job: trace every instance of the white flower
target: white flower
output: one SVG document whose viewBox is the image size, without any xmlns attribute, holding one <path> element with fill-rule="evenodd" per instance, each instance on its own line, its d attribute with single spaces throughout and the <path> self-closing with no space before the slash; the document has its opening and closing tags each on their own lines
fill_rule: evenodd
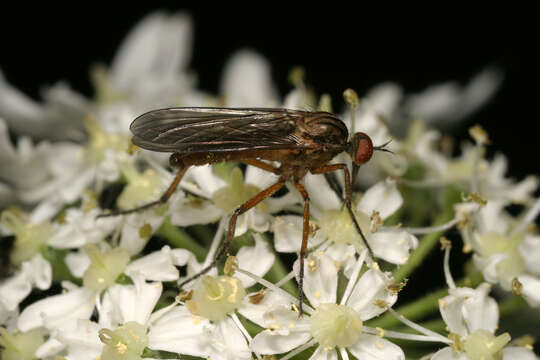
<svg viewBox="0 0 540 360">
<path fill-rule="evenodd" d="M 472 215 L 474 227 L 469 226 L 462 230 L 462 234 L 474 251 L 473 258 L 475 264 L 482 272 L 486 280 L 491 283 L 499 283 L 505 290 L 510 291 L 516 284 L 516 279 L 522 287 L 520 291 L 531 306 L 540 306 L 540 296 L 537 290 L 540 285 L 540 264 L 537 257 L 540 252 L 540 236 L 526 232 L 526 225 L 535 219 L 540 208 L 538 199 L 535 204 L 517 221 L 504 211 L 504 202 L 490 201 L 476 213 Z"/>
<path fill-rule="evenodd" d="M 223 71 L 223 77 L 221 83 L 221 92 L 225 97 L 225 102 L 228 107 L 274 107 L 279 103 L 275 86 L 272 82 L 270 65 L 267 60 L 260 55 L 250 50 L 243 50 L 236 53 L 228 60 Z"/>
<path fill-rule="evenodd" d="M 337 278 L 339 269 L 331 258 L 323 254 L 315 254 L 306 259 L 306 269 L 304 281 L 304 292 L 314 311 L 305 304 L 307 314 L 299 318 L 298 313 L 291 310 L 291 297 L 274 288 L 264 292 L 262 299 L 249 302 L 239 310 L 241 314 L 266 329 L 255 336 L 251 344 L 252 349 L 263 354 L 280 354 L 296 349 L 286 356 L 287 359 L 305 348 L 318 344 L 312 359 L 337 358 L 337 352 L 345 353 L 345 349 L 359 359 L 374 357 L 388 359 L 404 359 L 404 354 L 399 347 L 384 339 L 363 331 L 363 322 L 386 311 L 397 299 L 396 295 L 388 291 L 387 287 L 393 280 L 379 270 L 369 269 L 356 281 L 363 262 L 364 253 L 355 265 L 355 269 L 342 299 L 337 302 Z"/>
<path fill-rule="evenodd" d="M 198 281 L 191 300 L 184 305 L 177 306 L 153 323 L 148 334 L 149 340 L 149 348 L 157 350 L 163 350 L 177 353 L 223 360 L 251 359 L 251 352 L 247 343 L 248 334 L 236 317 L 233 312 L 241 305 L 245 292 L 239 280 L 235 278 L 224 276 L 216 277 L 205 276 Z"/>
<path fill-rule="evenodd" d="M 232 170 L 229 184 L 214 174 L 210 165 L 194 167 L 187 172 L 185 179 L 186 183 L 191 182 L 196 184 L 186 185 L 186 189 L 191 190 L 201 197 L 212 201 L 207 201 L 183 195 L 179 195 L 172 199 L 170 205 L 171 223 L 181 226 L 187 226 L 195 224 L 204 224 L 217 221 L 221 217 L 228 215 L 245 202 L 256 195 L 263 189 L 277 181 L 277 176 L 252 166 L 247 166 L 244 182 L 242 172 L 237 168 Z M 236 223 L 235 236 L 241 235 L 249 229 L 259 232 L 268 231 L 270 219 L 269 211 L 279 211 L 279 208 L 270 207 L 263 203 L 239 216 Z M 279 204 L 281 208 L 288 204 Z"/>
<path fill-rule="evenodd" d="M 535 359 L 534 353 L 529 349 L 506 346 L 510 339 L 508 332 L 496 337 L 494 334 L 498 326 L 499 311 L 496 301 L 488 295 L 491 287 L 486 282 L 475 289 L 467 288 L 449 288 L 449 295 L 439 300 L 439 306 L 442 317 L 448 328 L 453 344 L 438 351 L 429 359 L 436 360 L 499 359 L 502 352 L 502 359 L 511 360 L 522 360 Z"/>
<path fill-rule="evenodd" d="M 188 15 L 181 13 L 170 15 L 157 12 L 147 16 L 136 25 L 121 45 L 111 64 L 109 84 L 101 84 L 101 91 L 116 93 L 129 96 L 130 100 L 141 112 L 159 107 L 170 106 L 181 101 L 183 96 L 188 95 L 195 81 L 186 70 L 191 57 L 193 32 L 191 19 Z M 106 89 L 108 85 L 112 89 Z"/>
<path fill-rule="evenodd" d="M 368 189 L 354 208 L 357 220 L 375 256 L 396 264 L 402 264 L 406 262 L 410 251 L 416 247 L 418 241 L 413 235 L 398 229 L 379 229 L 382 221 L 394 213 L 401 205 L 403 200 L 393 180 L 388 179 L 377 183 Z M 317 175 L 306 175 L 305 180 L 305 186 L 310 196 L 310 211 L 320 227 L 314 238 L 309 239 L 308 246 L 313 247 L 325 239 L 329 242 L 324 246 L 336 261 L 351 262 L 350 249 L 351 245 L 359 251 L 364 248 L 362 239 L 355 229 L 348 213 L 335 193 L 330 189 L 323 176 Z M 301 217 L 290 215 L 274 221 L 272 228 L 275 234 L 275 244 L 276 250 L 284 252 L 296 252 L 300 250 L 302 227 Z"/>
<path fill-rule="evenodd" d="M 20 302 L 29 295 L 33 287 L 45 290 L 50 287 L 52 280 L 52 270 L 49 262 L 45 260 L 41 254 L 37 254 L 29 260 L 22 262 L 21 269 L 12 276 L 4 280 L 0 284 L 0 306 L 4 307 L 7 311 L 12 311 L 16 310 Z"/>
<path fill-rule="evenodd" d="M 82 120 L 89 110 L 90 104 L 83 96 L 71 90 L 66 84 L 58 83 L 44 91 L 42 95 L 45 101 L 41 104 L 36 102 L 8 84 L 0 71 L 0 117 L 4 118 L 12 130 L 21 135 L 25 135 L 40 139 L 61 140 L 74 140 L 79 141 L 84 140 L 85 136 Z"/>
</svg>

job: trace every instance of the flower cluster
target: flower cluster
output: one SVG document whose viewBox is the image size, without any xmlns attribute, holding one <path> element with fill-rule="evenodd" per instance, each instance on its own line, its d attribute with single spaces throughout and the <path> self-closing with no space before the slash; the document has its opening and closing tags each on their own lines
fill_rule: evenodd
<svg viewBox="0 0 540 360">
<path fill-rule="evenodd" d="M 110 209 L 129 210 L 157 200 L 175 178 L 165 154 L 138 149 L 130 141 L 129 125 L 134 118 L 149 110 L 172 106 L 271 107 L 333 111 L 328 95 L 316 96 L 305 84 L 301 69 L 291 71 L 292 91 L 281 100 L 271 79 L 268 61 L 252 51 L 239 51 L 225 65 L 220 96 L 200 90 L 189 67 L 193 25 L 189 15 L 154 13 L 142 20 L 125 39 L 109 67 L 97 66 L 91 72 L 96 94 L 91 100 L 60 83 L 43 91 L 43 102 L 35 102 L 10 85 L 0 72 L 0 231 L 3 248 L 9 249 L 9 267 L 0 279 L 0 343 L 1 359 L 161 359 L 182 356 L 225 360 L 280 357 L 284 359 L 405 359 L 406 354 L 431 359 L 537 359 L 527 337 L 515 339 L 498 328 L 499 316 L 540 307 L 540 236 L 534 222 L 540 210 L 540 200 L 534 197 L 539 182 L 533 175 L 517 182 L 505 176 L 507 161 L 502 153 L 489 160 L 484 154 L 490 139 L 480 127 L 471 128 L 472 143 L 464 144 L 459 157 L 450 156 L 442 134 L 430 126 L 462 120 L 490 99 L 502 80 L 497 69 L 486 69 L 463 86 L 442 83 L 417 94 L 405 94 L 397 84 L 381 84 L 360 99 L 352 89 L 345 92 L 346 107 L 339 115 L 351 134 L 359 130 L 369 135 L 376 146 L 387 145 L 362 168 L 351 200 L 352 216 L 344 205 L 346 179 L 340 171 L 332 182 L 321 175 L 306 174 L 302 182 L 310 197 L 309 236 L 303 270 L 299 261 L 287 265 L 287 253 L 300 254 L 304 220 L 304 196 L 292 185 L 237 217 L 234 243 L 226 262 L 214 266 L 232 211 L 278 180 L 277 176 L 252 165 L 232 162 L 190 168 L 167 203 L 116 216 L 100 217 Z M 445 273 L 446 287 L 410 304 L 394 308 L 408 281 L 422 282 L 422 275 L 414 271 L 441 241 L 446 256 L 438 271 Z M 454 282 L 450 269 L 450 241 L 441 234 L 456 227 L 472 260 L 464 281 Z M 332 161 L 349 164 L 351 160 L 341 153 Z M 509 212 L 508 205 L 519 205 L 521 213 Z M 415 346 L 421 342 L 428 345 L 420 355 Z M 439 308 L 440 318 L 426 321 Z"/>
</svg>

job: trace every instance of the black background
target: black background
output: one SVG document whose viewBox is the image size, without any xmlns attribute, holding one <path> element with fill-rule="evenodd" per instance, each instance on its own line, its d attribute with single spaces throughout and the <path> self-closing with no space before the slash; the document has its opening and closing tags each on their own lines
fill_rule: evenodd
<svg viewBox="0 0 540 360">
<path fill-rule="evenodd" d="M 382 81 L 394 81 L 402 85 L 407 92 L 419 91 L 432 84 L 452 80 L 467 81 L 487 65 L 497 65 L 506 75 L 501 89 L 490 103 L 455 131 L 458 138 L 466 138 L 468 127 L 477 122 L 487 129 L 494 144 L 490 151 L 501 151 L 510 157 L 510 173 L 519 178 L 531 173 L 538 173 L 537 158 L 540 153 L 536 128 L 538 117 L 538 64 L 532 56 L 540 38 L 536 30 L 526 18 L 507 12 L 498 17 L 486 12 L 465 16 L 466 8 L 454 13 L 445 8 L 410 9 L 406 11 L 391 7 L 374 10 L 363 6 L 356 10 L 344 5 L 314 9 L 291 10 L 290 4 L 271 7 L 266 4 L 243 8 L 219 8 L 212 4 L 199 8 L 187 2 L 183 8 L 174 2 L 124 5 L 92 2 L 62 7 L 25 8 L 4 12 L 0 24 L 1 47 L 0 68 L 9 82 L 35 98 L 39 98 L 39 88 L 60 80 L 66 80 L 74 89 L 92 95 L 88 70 L 93 63 L 109 64 L 119 44 L 135 23 L 146 14 L 157 9 L 168 11 L 184 9 L 192 14 L 195 26 L 195 39 L 191 67 L 198 75 L 200 89 L 217 92 L 224 62 L 236 50 L 245 47 L 260 51 L 272 64 L 274 78 L 283 96 L 291 89 L 286 77 L 292 66 L 301 65 L 306 69 L 307 80 L 318 93 L 331 93 L 335 107 L 339 108 L 342 90 L 351 87 L 361 94 Z"/>
</svg>

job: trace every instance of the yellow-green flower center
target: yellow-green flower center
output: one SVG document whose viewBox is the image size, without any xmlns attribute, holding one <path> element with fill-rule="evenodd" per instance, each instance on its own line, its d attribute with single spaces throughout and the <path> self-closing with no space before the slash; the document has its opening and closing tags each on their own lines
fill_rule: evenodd
<svg viewBox="0 0 540 360">
<path fill-rule="evenodd" d="M 28 222 L 27 223 L 25 214 L 19 211 L 13 210 L 7 210 L 2 212 L 0 220 L 3 226 L 4 226 L 13 232 L 15 236 L 15 241 L 14 248 L 10 255 L 11 264 L 19 265 L 24 261 L 29 260 L 37 254 L 43 251 L 46 246 L 48 239 L 53 235 L 53 229 L 51 224 L 47 223 L 36 224 Z"/>
<path fill-rule="evenodd" d="M 224 276 L 215 277 L 205 276 L 195 289 L 191 300 L 186 302 L 186 306 L 193 314 L 215 321 L 223 319 L 229 314 L 233 312 L 240 306 L 245 295 L 245 291 L 240 280 L 234 277 Z"/>
<path fill-rule="evenodd" d="M 260 191 L 256 186 L 244 183 L 242 171 L 238 168 L 234 168 L 231 173 L 231 180 L 229 184 L 218 190 L 212 195 L 212 200 L 217 207 L 227 212 L 231 212 L 239 206 L 260 192 Z"/>
<path fill-rule="evenodd" d="M 125 152 L 128 148 L 129 143 L 126 137 L 117 134 L 105 133 L 96 119 L 89 116 L 83 121 L 88 134 L 88 142 L 86 155 L 90 163 L 98 164 L 105 159 L 105 151 L 109 149 L 120 152 Z"/>
<path fill-rule="evenodd" d="M 503 286 L 508 289 L 510 285 L 509 281 L 520 274 L 525 270 L 525 263 L 518 249 L 523 238 L 523 234 L 519 233 L 509 236 L 505 236 L 502 234 L 495 232 L 487 232 L 476 238 L 475 249 L 483 256 L 488 257 L 497 254 L 503 254 L 507 257 L 496 264 L 497 273 L 503 275 Z"/>
<path fill-rule="evenodd" d="M 511 339 L 510 334 L 505 333 L 497 337 L 488 331 L 483 329 L 479 329 L 468 336 L 463 343 L 463 349 L 468 359 L 473 360 L 502 360 L 502 349 Z"/>
<path fill-rule="evenodd" d="M 148 344 L 148 337 L 146 334 L 146 327 L 136 322 L 127 322 L 127 323 L 113 331 L 108 329 L 102 329 L 99 333 L 100 340 L 105 344 L 101 356 L 101 360 L 137 360 L 141 359 L 141 355 Z"/>
<path fill-rule="evenodd" d="M 101 291 L 114 284 L 119 275 L 122 274 L 130 259 L 129 253 L 126 249 L 116 248 L 103 253 L 94 245 L 87 245 L 83 248 L 92 262 L 84 274 L 83 279 L 83 283 L 86 288 L 97 291 Z"/>
<path fill-rule="evenodd" d="M 329 210 L 324 212 L 320 219 L 319 225 L 324 235 L 332 242 L 340 244 L 351 244 L 356 245 L 363 244 L 362 238 L 355 229 L 355 226 L 346 208 L 341 209 L 343 210 Z M 370 228 L 370 218 L 364 213 L 360 211 L 355 213 L 358 224 L 365 235 L 369 234 Z"/>
<path fill-rule="evenodd" d="M 131 163 L 125 163 L 121 165 L 122 174 L 126 177 L 128 183 L 118 198 L 117 202 L 119 209 L 130 209 L 157 199 L 162 195 L 163 187 L 162 188 L 163 183 L 162 179 L 154 170 L 150 169 L 145 170 L 141 175 Z"/>
<path fill-rule="evenodd" d="M 310 317 L 311 332 L 313 336 L 318 342 L 322 346 L 326 348 L 333 348 L 337 346 L 342 347 L 347 347 L 357 343 L 362 333 L 362 322 L 358 313 L 350 307 L 343 305 L 339 305 L 330 303 L 320 305 Z"/>
<path fill-rule="evenodd" d="M 2 327 L 0 327 L 0 347 L 2 347 L 1 358 L 3 360 L 30 360 L 35 359 L 35 352 L 44 342 L 44 330 L 40 329 L 35 329 L 24 332 L 16 332 L 12 334 Z"/>
</svg>

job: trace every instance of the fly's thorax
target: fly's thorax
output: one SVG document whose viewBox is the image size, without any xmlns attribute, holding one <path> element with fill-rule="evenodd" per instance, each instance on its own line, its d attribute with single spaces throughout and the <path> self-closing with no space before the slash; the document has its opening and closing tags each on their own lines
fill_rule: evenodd
<svg viewBox="0 0 540 360">
<path fill-rule="evenodd" d="M 316 112 L 304 118 L 303 123 L 298 122 L 297 126 L 301 136 L 306 139 L 311 139 L 315 142 L 321 144 L 346 145 L 348 138 L 348 131 L 345 124 L 333 114 L 325 112 Z"/>
</svg>

